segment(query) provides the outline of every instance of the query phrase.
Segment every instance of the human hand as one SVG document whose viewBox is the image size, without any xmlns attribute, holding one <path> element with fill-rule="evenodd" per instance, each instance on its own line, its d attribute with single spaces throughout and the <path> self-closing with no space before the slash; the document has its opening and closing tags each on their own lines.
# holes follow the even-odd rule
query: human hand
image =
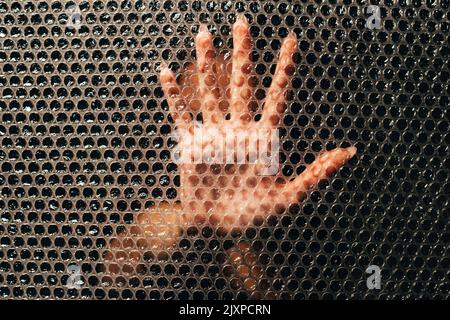
<svg viewBox="0 0 450 320">
<path fill-rule="evenodd" d="M 161 83 L 177 128 L 183 129 L 178 142 L 183 161 L 179 166 L 180 180 L 180 201 L 182 208 L 181 223 L 191 225 L 201 225 L 205 224 L 228 231 L 234 228 L 244 227 L 253 223 L 255 216 L 263 219 L 270 214 L 281 212 L 286 206 L 304 199 L 306 195 L 319 181 L 324 179 L 339 168 L 356 153 L 355 147 L 339 148 L 323 153 L 300 175 L 291 182 L 279 175 L 267 176 L 259 175 L 263 165 L 259 162 L 241 164 L 233 163 L 215 163 L 211 161 L 204 163 L 192 163 L 195 157 L 203 160 L 211 155 L 211 150 L 216 150 L 229 142 L 236 147 L 232 151 L 231 159 L 236 161 L 237 148 L 249 146 L 250 133 L 262 132 L 262 137 L 258 141 L 258 146 L 274 144 L 271 133 L 279 126 L 286 103 L 286 96 L 290 81 L 295 69 L 293 57 L 297 49 L 296 35 L 292 33 L 284 39 L 272 83 L 266 96 L 260 120 L 254 122 L 251 109 L 254 99 L 251 80 L 253 67 L 250 58 L 252 48 L 249 32 L 249 26 L 242 15 L 234 25 L 232 63 L 228 64 L 215 53 L 212 36 L 204 25 L 196 38 L 197 65 L 195 69 L 188 71 L 190 75 L 181 80 L 181 84 L 177 83 L 175 75 L 168 67 L 163 67 L 161 73 Z M 202 116 L 202 139 L 195 153 L 190 148 L 195 140 L 193 117 L 200 112 Z M 241 146 L 235 137 L 240 137 L 243 142 Z M 245 156 L 247 160 L 250 152 L 247 147 Z M 186 157 L 183 152 L 190 153 Z"/>
<path fill-rule="evenodd" d="M 137 261 L 141 260 L 141 252 L 150 252 L 154 254 L 172 248 L 185 229 L 193 226 L 200 227 L 207 225 L 226 233 L 234 229 L 262 223 L 267 216 L 281 213 L 289 205 L 303 200 L 316 185 L 337 170 L 356 154 L 356 147 L 340 148 L 321 153 L 301 174 L 291 181 L 280 175 L 269 176 L 260 174 L 263 167 L 261 162 L 245 163 L 192 163 L 195 153 L 186 150 L 195 138 L 196 117 L 201 113 L 203 121 L 201 125 L 203 138 L 200 144 L 200 158 L 204 159 L 218 142 L 225 143 L 230 140 L 229 136 L 242 138 L 245 146 L 249 142 L 250 132 L 263 131 L 263 138 L 258 140 L 259 145 L 270 145 L 273 131 L 279 127 L 286 104 L 286 98 L 295 69 L 293 57 L 297 50 L 296 35 L 292 33 L 284 39 L 271 85 L 265 97 L 259 121 L 255 121 L 253 108 L 255 104 L 253 67 L 250 57 L 252 48 L 248 22 L 241 15 L 233 26 L 233 50 L 230 63 L 221 55 L 216 55 L 211 34 L 203 25 L 195 39 L 197 58 L 196 65 L 186 69 L 178 81 L 174 73 L 166 66 L 162 67 L 160 79 L 176 129 L 182 132 L 178 140 L 178 148 L 181 152 L 181 159 L 188 160 L 179 164 L 180 183 L 179 200 L 175 203 L 164 202 L 139 214 L 134 225 L 130 227 L 124 235 L 111 241 L 111 248 L 117 250 L 116 259 Z M 236 160 L 237 149 L 231 158 Z M 250 155 L 247 151 L 245 159 Z"/>
</svg>

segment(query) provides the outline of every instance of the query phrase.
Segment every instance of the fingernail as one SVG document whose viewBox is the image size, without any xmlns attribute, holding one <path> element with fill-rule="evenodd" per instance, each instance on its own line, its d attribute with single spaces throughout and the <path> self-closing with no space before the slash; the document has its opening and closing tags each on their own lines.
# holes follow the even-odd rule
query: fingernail
<svg viewBox="0 0 450 320">
<path fill-rule="evenodd" d="M 289 35 L 287 36 L 290 37 L 291 37 L 295 39 L 296 41 L 297 39 L 297 35 L 294 31 L 290 31 Z"/>
<path fill-rule="evenodd" d="M 207 24 L 203 23 L 202 23 L 199 28 L 199 33 L 208 32 L 208 28 Z"/>
<path fill-rule="evenodd" d="M 357 148 L 355 146 L 351 146 L 351 147 L 346 148 L 347 152 L 350 154 L 350 158 L 356 155 L 357 151 Z"/>
<path fill-rule="evenodd" d="M 247 18 L 246 20 L 245 14 L 241 13 L 238 13 L 236 16 L 236 23 L 239 22 L 243 23 L 247 23 Z"/>
</svg>

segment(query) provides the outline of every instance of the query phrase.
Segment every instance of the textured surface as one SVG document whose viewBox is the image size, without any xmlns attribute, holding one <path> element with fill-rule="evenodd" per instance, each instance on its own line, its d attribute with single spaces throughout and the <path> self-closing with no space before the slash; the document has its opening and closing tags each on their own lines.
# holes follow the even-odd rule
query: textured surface
<svg viewBox="0 0 450 320">
<path fill-rule="evenodd" d="M 449 284 L 448 214 L 449 202 L 449 61 L 449 1 L 381 1 L 382 22 L 380 30 L 367 30 L 364 1 L 253 1 L 80 1 L 82 24 L 78 30 L 64 27 L 70 1 L 5 1 L 0 3 L 0 213 L 0 295 L 4 298 L 82 298 L 165 299 L 188 298 L 205 299 L 261 297 L 287 299 L 344 298 L 448 298 Z M 194 58 L 194 38 L 202 21 L 215 35 L 216 48 L 231 48 L 231 27 L 238 12 L 245 13 L 251 24 L 251 34 L 255 40 L 253 59 L 263 88 L 268 88 L 281 41 L 292 30 L 298 35 L 299 51 L 293 83 L 294 95 L 283 118 L 282 151 L 283 175 L 290 177 L 303 170 L 321 150 L 355 144 L 359 155 L 299 205 L 290 207 L 287 213 L 240 233 L 217 236 L 213 229 L 186 230 L 177 251 L 157 262 L 147 255 L 135 268 L 109 268 L 104 262 L 110 239 L 120 234 L 125 226 L 135 223 L 140 211 L 162 201 L 176 201 L 178 188 L 177 168 L 170 159 L 168 109 L 157 77 L 162 60 L 178 71 Z M 382 267 L 382 291 L 367 290 L 365 269 L 372 264 Z M 81 266 L 84 282 L 79 290 L 66 288 L 69 266 Z M 233 269 L 253 269 L 253 278 L 242 281 Z M 226 251 L 237 242 L 240 253 Z"/>
</svg>

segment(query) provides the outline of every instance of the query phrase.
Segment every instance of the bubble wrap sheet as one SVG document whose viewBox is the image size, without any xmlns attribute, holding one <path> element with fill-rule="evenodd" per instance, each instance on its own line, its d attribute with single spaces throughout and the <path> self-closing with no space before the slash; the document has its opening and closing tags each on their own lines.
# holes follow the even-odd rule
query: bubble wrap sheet
<svg viewBox="0 0 450 320">
<path fill-rule="evenodd" d="M 449 299 L 449 141 L 449 0 L 323 1 L 220 1 L 150 0 L 18 1 L 0 1 L 0 298 L 5 299 L 397 299 L 402 298 Z M 136 225 L 140 213 L 154 206 L 175 210 L 180 191 L 179 169 L 171 157 L 173 123 L 158 74 L 165 63 L 179 76 L 196 60 L 195 37 L 206 23 L 218 53 L 232 50 L 232 27 L 239 14 L 245 14 L 253 41 L 252 58 L 256 80 L 255 97 L 269 87 L 283 39 L 292 31 L 297 35 L 298 50 L 291 85 L 292 93 L 280 123 L 280 173 L 291 180 L 324 150 L 355 145 L 358 154 L 300 202 L 292 205 L 282 214 L 267 217 L 260 223 L 236 232 L 219 232 L 210 226 L 184 229 L 175 248 L 159 257 L 141 250 L 132 236 L 114 249 L 115 242 Z M 366 269 L 373 264 L 381 269 L 381 290 L 368 289 Z M 380 7 L 380 28 L 367 28 L 370 4 Z"/>
</svg>

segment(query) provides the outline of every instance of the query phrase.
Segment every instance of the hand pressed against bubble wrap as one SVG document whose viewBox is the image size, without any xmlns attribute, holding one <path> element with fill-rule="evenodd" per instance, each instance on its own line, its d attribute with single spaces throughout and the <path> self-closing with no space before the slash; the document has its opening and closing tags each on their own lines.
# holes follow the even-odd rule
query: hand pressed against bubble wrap
<svg viewBox="0 0 450 320">
<path fill-rule="evenodd" d="M 228 65 L 220 66 L 221 58 L 216 58 L 212 35 L 203 26 L 196 38 L 197 65 L 191 76 L 178 84 L 174 73 L 165 66 L 161 72 L 161 82 L 173 117 L 177 127 L 185 128 L 186 135 L 180 137 L 179 144 L 183 145 L 184 140 L 194 139 L 188 135 L 194 126 L 192 115 L 201 110 L 205 134 L 212 132 L 216 135 L 202 139 L 211 145 L 218 140 L 226 140 L 225 135 L 231 132 L 237 132 L 241 135 L 258 130 L 272 130 L 277 128 L 286 105 L 286 94 L 295 69 L 293 59 L 297 46 L 296 36 L 293 32 L 283 41 L 272 83 L 267 93 L 259 121 L 253 121 L 251 106 L 254 100 L 251 81 L 253 68 L 250 60 L 251 44 L 248 24 L 243 16 L 233 25 L 233 48 L 231 69 Z M 237 164 L 227 164 L 183 163 L 179 166 L 181 179 L 180 200 L 183 207 L 183 220 L 189 224 L 202 223 L 227 229 L 247 226 L 257 216 L 262 218 L 300 200 L 318 181 L 323 179 L 336 170 L 355 154 L 355 147 L 343 149 L 339 148 L 322 154 L 302 174 L 291 182 L 280 176 L 261 176 L 258 171 L 259 167 L 257 163 Z M 221 82 L 227 84 L 226 90 L 221 86 Z M 209 146 L 204 144 L 202 150 L 207 150 Z M 230 117 L 224 117 L 228 112 Z"/>
<path fill-rule="evenodd" d="M 323 153 L 297 177 L 291 181 L 280 175 L 260 175 L 261 163 L 197 163 L 183 162 L 179 164 L 180 183 L 179 192 L 179 202 L 175 205 L 164 204 L 140 213 L 135 227 L 130 228 L 128 241 L 130 246 L 155 252 L 165 250 L 174 245 L 183 230 L 193 226 L 203 227 L 207 225 L 227 233 L 234 228 L 244 228 L 256 222 L 261 223 L 268 215 L 280 213 L 291 204 L 303 200 L 309 191 L 321 180 L 325 179 L 356 154 L 356 147 L 335 149 Z M 178 144 L 183 154 L 186 141 L 195 141 L 194 130 L 197 124 L 194 120 L 198 114 L 202 115 L 203 138 L 200 144 L 202 152 L 218 141 L 227 141 L 227 134 L 239 136 L 248 142 L 250 133 L 256 130 L 269 132 L 277 129 L 286 106 L 286 97 L 295 68 L 293 58 L 297 50 L 297 40 L 294 33 L 289 34 L 283 41 L 271 85 L 266 94 L 260 113 L 260 120 L 255 122 L 255 79 L 250 56 L 252 48 L 248 24 L 244 17 L 239 17 L 233 27 L 233 50 L 231 56 L 231 63 L 222 55 L 217 55 L 213 45 L 213 37 L 203 25 L 195 39 L 196 51 L 196 65 L 189 66 L 178 79 L 168 67 L 163 64 L 160 76 L 162 86 L 174 123 L 174 130 L 182 130 L 183 134 L 178 136 Z M 112 243 L 113 247 L 123 247 L 124 238 L 121 245 L 116 238 Z M 138 260 L 140 254 L 136 252 L 129 256 Z M 259 144 L 270 144 L 272 141 L 258 141 Z"/>
</svg>

